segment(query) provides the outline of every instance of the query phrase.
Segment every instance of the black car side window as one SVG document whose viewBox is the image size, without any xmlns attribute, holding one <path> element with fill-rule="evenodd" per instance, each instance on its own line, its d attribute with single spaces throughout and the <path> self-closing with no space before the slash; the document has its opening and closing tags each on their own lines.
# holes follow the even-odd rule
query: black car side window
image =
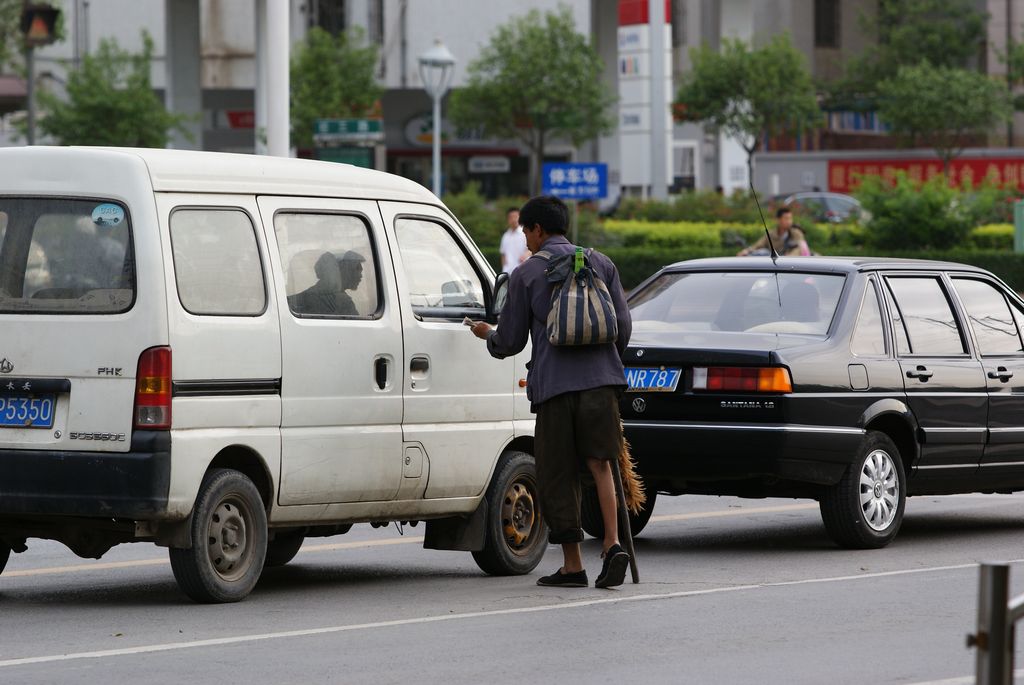
<svg viewBox="0 0 1024 685">
<path fill-rule="evenodd" d="M 890 313 L 897 355 L 909 355 L 911 352 L 910 344 L 906 329 L 901 312 L 895 302 L 889 289 L 886 286 L 883 291 L 886 304 Z"/>
<path fill-rule="evenodd" d="M 851 342 L 851 350 L 853 354 L 860 356 L 885 356 L 886 352 L 885 339 L 880 306 L 873 280 L 869 280 L 865 289 L 863 300 L 855 330 Z"/>
<path fill-rule="evenodd" d="M 1019 331 L 1010 308 L 1003 293 L 991 284 L 980 280 L 954 277 L 953 282 L 957 293 L 966 310 L 981 356 L 995 356 L 1020 354 L 1024 350 Z"/>
<path fill-rule="evenodd" d="M 919 277 L 890 277 L 886 279 L 906 329 L 910 345 L 910 353 L 914 355 L 941 356 L 965 355 L 967 350 L 950 303 L 938 277 L 923 276 Z"/>
</svg>

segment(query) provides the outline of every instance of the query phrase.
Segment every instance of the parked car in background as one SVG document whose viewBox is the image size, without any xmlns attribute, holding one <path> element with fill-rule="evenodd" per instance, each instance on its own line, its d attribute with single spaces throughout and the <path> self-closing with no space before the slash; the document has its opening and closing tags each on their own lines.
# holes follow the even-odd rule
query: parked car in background
<svg viewBox="0 0 1024 685">
<path fill-rule="evenodd" d="M 624 357 L 628 387 L 620 405 L 627 435 L 652 503 L 632 522 L 640 530 L 652 513 L 654 493 L 809 498 L 818 501 L 827 533 L 843 548 L 878 548 L 890 543 L 900 529 L 906 496 L 971 492 L 1010 493 L 1024 488 L 1024 302 L 994 275 L 977 268 L 956 263 L 870 258 L 747 258 L 698 259 L 666 267 L 636 288 L 629 298 L 634 333 Z M 595 526 L 592 505 L 583 525 L 591 532 Z"/>
<path fill-rule="evenodd" d="M 867 218 L 866 213 L 857 199 L 851 196 L 839 193 L 816 191 L 802 191 L 795 193 L 775 196 L 774 200 L 776 205 L 789 207 L 801 213 L 811 216 L 817 222 L 839 223 Z"/>
</svg>

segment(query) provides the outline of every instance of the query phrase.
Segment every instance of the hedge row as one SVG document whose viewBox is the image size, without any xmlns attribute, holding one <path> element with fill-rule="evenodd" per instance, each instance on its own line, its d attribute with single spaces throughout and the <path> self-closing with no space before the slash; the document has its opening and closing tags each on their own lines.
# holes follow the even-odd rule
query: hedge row
<svg viewBox="0 0 1024 685">
<path fill-rule="evenodd" d="M 688 247 L 670 248 L 640 247 L 608 247 L 602 249 L 617 265 L 624 288 L 631 289 L 665 265 L 692 259 L 730 255 L 734 252 L 713 248 Z M 1024 255 L 1001 249 L 993 250 L 961 249 L 962 250 L 891 253 L 886 257 L 936 260 L 962 263 L 976 266 L 990 271 L 1005 281 L 1010 287 L 1019 292 L 1024 292 Z M 497 248 L 485 248 L 483 252 L 496 271 L 500 270 L 500 256 Z"/>
</svg>

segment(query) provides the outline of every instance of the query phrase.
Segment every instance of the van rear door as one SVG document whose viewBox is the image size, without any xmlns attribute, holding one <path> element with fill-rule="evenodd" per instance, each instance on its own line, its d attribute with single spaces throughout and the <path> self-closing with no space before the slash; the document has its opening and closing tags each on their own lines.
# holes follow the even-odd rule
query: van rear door
<svg viewBox="0 0 1024 685">
<path fill-rule="evenodd" d="M 143 349 L 167 342 L 159 295 L 162 272 L 159 262 L 148 256 L 145 262 L 156 274 L 141 288 L 136 269 L 139 243 L 160 254 L 156 230 L 139 242 L 128 203 L 114 198 L 79 198 L 27 195 L 0 197 L 0 449 L 45 449 L 128 452 L 131 443 L 136 369 Z"/>
</svg>

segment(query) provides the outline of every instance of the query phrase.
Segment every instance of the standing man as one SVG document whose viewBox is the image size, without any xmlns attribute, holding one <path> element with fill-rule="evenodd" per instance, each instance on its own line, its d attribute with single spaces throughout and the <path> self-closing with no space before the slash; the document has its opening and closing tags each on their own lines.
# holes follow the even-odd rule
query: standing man
<svg viewBox="0 0 1024 685">
<path fill-rule="evenodd" d="M 526 202 L 519 214 L 528 248 L 534 254 L 511 274 L 507 300 L 496 329 L 480 321 L 471 328 L 476 337 L 486 340 L 489 353 L 499 359 L 521 352 L 532 336 L 532 356 L 527 379 L 527 394 L 536 417 L 535 451 L 542 512 L 550 529 L 550 543 L 562 545 L 563 566 L 557 571 L 536 581 L 541 586 L 586 587 L 589 581 L 581 559 L 580 470 L 585 466 L 594 477 L 604 526 L 603 566 L 594 586 L 604 588 L 621 585 L 630 559 L 618 540 L 615 487 L 611 461 L 618 458 L 623 439 L 617 399 L 625 386 L 622 356 L 631 334 L 631 320 L 617 269 L 607 257 L 594 251 L 588 256 L 593 270 L 606 284 L 614 302 L 619 336 L 615 343 L 579 346 L 552 346 L 547 338 L 546 322 L 555 285 L 548 282 L 545 272 L 549 261 L 535 254 L 543 249 L 554 257 L 573 252 L 575 248 L 564 236 L 569 223 L 567 206 L 555 196 L 538 196 Z"/>
<path fill-rule="evenodd" d="M 502 263 L 502 271 L 510 274 L 524 261 L 529 258 L 529 253 L 526 240 L 522 229 L 519 223 L 519 208 L 508 208 L 506 216 L 507 227 L 501 238 L 500 248 Z"/>
</svg>

